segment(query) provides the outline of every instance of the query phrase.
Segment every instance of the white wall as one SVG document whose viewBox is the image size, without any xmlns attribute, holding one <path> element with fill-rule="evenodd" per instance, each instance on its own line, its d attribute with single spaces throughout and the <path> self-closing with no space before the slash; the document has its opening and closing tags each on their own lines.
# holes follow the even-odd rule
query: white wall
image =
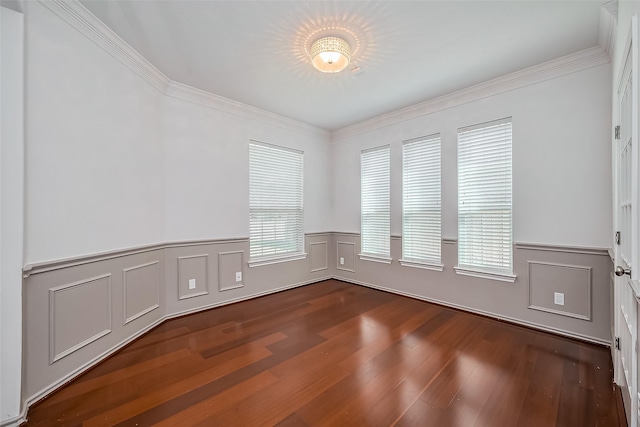
<svg viewBox="0 0 640 427">
<path fill-rule="evenodd" d="M 611 100 L 610 65 L 606 64 L 465 104 L 385 127 L 336 140 L 333 144 L 333 162 L 335 209 L 334 225 L 337 231 L 360 232 L 360 151 L 370 147 L 391 144 L 392 154 L 391 202 L 392 206 L 391 233 L 401 235 L 401 149 L 403 140 L 440 132 L 442 139 L 442 234 L 444 238 L 457 238 L 457 128 L 510 116 L 513 120 L 513 167 L 514 241 L 519 242 L 610 248 L 611 215 L 610 122 Z"/>
<path fill-rule="evenodd" d="M 332 219 L 329 133 L 298 122 L 187 88 L 179 89 L 164 76 L 152 75 L 152 83 L 141 76 L 153 66 L 127 60 L 125 45 L 112 52 L 108 31 L 98 26 L 103 38 L 86 29 L 86 20 L 77 22 L 55 5 L 29 1 L 25 5 L 26 44 L 25 139 L 25 257 L 10 270 L 19 279 L 15 291 L 25 286 L 25 346 L 17 344 L 11 353 L 2 349 L 3 364 L 5 354 L 25 363 L 21 396 L 30 404 L 56 387 L 57 382 L 134 336 L 165 312 L 165 301 L 142 320 L 112 327 L 113 331 L 62 361 L 50 365 L 47 358 L 49 289 L 54 285 L 47 277 L 39 288 L 33 285 L 36 275 L 21 281 L 22 265 L 87 255 L 167 241 L 237 238 L 248 238 L 248 146 L 250 138 L 305 151 L 304 193 L 305 233 L 333 230 Z M 206 299 L 173 301 L 172 310 L 196 309 L 322 278 L 326 271 L 309 274 L 309 260 L 300 260 L 283 267 L 267 266 L 246 273 L 246 286 L 223 294 L 212 290 Z M 80 279 L 59 276 L 67 270 L 56 270 L 54 275 L 63 285 Z M 167 292 L 175 300 L 175 277 L 172 273 L 167 283 Z M 179 251 L 172 251 L 169 272 L 177 269 Z M 118 257 L 113 272 L 120 275 L 127 261 Z M 179 98 L 194 96 L 207 99 L 204 105 Z M 20 321 L 21 295 L 12 301 Z M 103 274 L 105 265 L 95 262 L 97 270 L 88 277 Z M 115 301 L 121 286 L 114 279 L 113 288 Z M 16 366 L 18 395 L 20 391 L 20 365 Z M 210 282 L 217 283 L 218 275 L 212 268 Z M 30 293 L 42 305 L 34 305 Z M 20 323 L 14 331 L 21 337 Z M 164 273 L 158 286 L 164 287 Z M 115 313 L 122 308 L 114 303 Z"/>
<path fill-rule="evenodd" d="M 328 144 L 327 134 L 248 115 L 228 112 L 165 95 L 39 3 L 27 2 L 26 102 L 25 263 L 40 262 L 165 241 L 248 236 L 248 141 L 254 139 L 305 151 L 305 231 L 360 231 L 360 150 L 383 144 L 392 144 L 392 234 L 401 234 L 401 141 L 441 131 L 443 144 L 443 237 L 456 238 L 456 128 L 506 116 L 514 117 L 514 236 L 516 241 L 599 247 L 609 247 L 611 230 L 609 148 L 611 93 L 609 64 L 508 92 Z M 12 354 L 2 349 L 3 364 L 7 354 L 20 357 L 19 345 Z"/>
<path fill-rule="evenodd" d="M 443 272 L 401 266 L 397 261 L 402 255 L 402 238 L 391 238 L 391 264 L 362 261 L 357 256 L 348 271 L 336 269 L 337 276 L 347 281 L 439 303 L 533 327 L 603 343 L 610 343 L 610 287 L 611 261 L 605 249 L 611 246 L 611 157 L 610 153 L 611 111 L 611 65 L 607 63 L 413 118 L 419 110 L 415 107 L 338 131 L 332 144 L 335 208 L 334 225 L 337 232 L 360 233 L 360 154 L 363 149 L 391 144 L 391 234 L 397 236 L 402 232 L 402 141 L 441 132 L 442 145 L 442 236 L 447 239 L 457 239 L 457 128 L 511 116 L 513 124 L 513 231 L 515 243 L 538 243 L 533 251 L 519 245 L 514 248 L 513 271 L 516 276 L 514 284 L 456 274 L 453 267 L 457 265 L 457 243 L 451 240 L 442 245 Z M 359 236 L 344 234 L 338 237 L 356 252 L 360 247 Z M 590 275 L 568 280 L 562 273 L 567 269 L 588 271 Z M 555 291 L 565 293 L 565 312 L 552 304 Z M 546 275 L 532 272 L 540 266 Z M 565 252 L 556 250 L 558 245 L 568 247 Z M 570 303 L 584 311 L 568 308 Z M 600 248 L 592 251 L 574 248 Z"/>
<path fill-rule="evenodd" d="M 161 111 L 164 95 L 39 3 L 27 1 L 26 20 L 27 31 L 26 144 L 26 263 L 32 263 L 94 253 L 162 241 L 164 229 L 164 200 L 163 149 L 161 129 Z"/>
<path fill-rule="evenodd" d="M 248 140 L 253 139 L 305 150 L 305 232 L 331 231 L 331 218 L 328 134 L 305 126 L 288 126 L 275 120 L 267 120 L 224 111 L 165 95 L 89 40 L 39 3 L 29 2 L 27 11 L 28 41 L 27 99 L 26 263 L 42 262 L 171 240 L 240 237 L 248 237 Z"/>
<path fill-rule="evenodd" d="M 176 98 L 166 97 L 165 123 L 166 229 L 166 239 L 170 241 L 213 238 L 245 238 L 249 236 L 249 139 L 297 149 L 304 151 L 304 232 L 331 231 L 331 207 L 328 202 L 330 193 L 328 135 L 318 131 L 299 129 L 290 129 L 260 120 L 244 117 Z"/>
<path fill-rule="evenodd" d="M 24 147 L 23 124 L 23 57 L 24 23 L 22 14 L 6 8 L 0 7 L 0 196 L 0 425 L 4 421 L 18 416 L 20 412 L 22 327 L 22 276 L 21 271 L 23 259 L 23 153 Z"/>
</svg>

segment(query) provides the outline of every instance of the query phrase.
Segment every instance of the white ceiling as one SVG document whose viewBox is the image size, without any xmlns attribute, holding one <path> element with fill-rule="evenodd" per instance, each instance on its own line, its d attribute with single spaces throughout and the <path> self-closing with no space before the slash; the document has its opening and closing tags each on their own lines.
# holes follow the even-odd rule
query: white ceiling
<svg viewBox="0 0 640 427">
<path fill-rule="evenodd" d="M 212 93 L 330 130 L 336 129 L 531 66 L 597 45 L 601 2 L 597 1 L 386 1 L 96 1 L 83 0 L 82 4 L 171 79 Z M 344 28 L 353 33 L 345 35 L 352 40 L 357 37 L 358 47 L 347 70 L 336 74 L 322 74 L 313 68 L 305 51 L 318 30 L 328 27 Z M 359 72 L 349 71 L 356 66 L 361 67 Z"/>
</svg>

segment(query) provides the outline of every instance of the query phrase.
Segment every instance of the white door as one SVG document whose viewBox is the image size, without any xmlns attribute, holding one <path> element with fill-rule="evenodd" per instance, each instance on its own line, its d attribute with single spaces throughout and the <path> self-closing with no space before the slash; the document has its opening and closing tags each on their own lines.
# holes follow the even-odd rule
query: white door
<svg viewBox="0 0 640 427">
<path fill-rule="evenodd" d="M 633 17 L 632 24 L 622 63 L 622 71 L 618 77 L 617 96 L 619 110 L 619 125 L 614 146 L 614 165 L 616 177 L 615 201 L 616 227 L 619 233 L 618 240 L 615 246 L 616 277 L 614 289 L 614 325 L 618 350 L 614 351 L 615 382 L 621 386 L 628 420 L 631 427 L 639 427 L 638 398 L 638 360 L 637 355 L 638 305 L 637 298 L 640 294 L 640 268 L 638 248 L 639 234 L 639 215 L 640 201 L 638 197 L 638 130 L 638 91 L 637 18 Z"/>
</svg>

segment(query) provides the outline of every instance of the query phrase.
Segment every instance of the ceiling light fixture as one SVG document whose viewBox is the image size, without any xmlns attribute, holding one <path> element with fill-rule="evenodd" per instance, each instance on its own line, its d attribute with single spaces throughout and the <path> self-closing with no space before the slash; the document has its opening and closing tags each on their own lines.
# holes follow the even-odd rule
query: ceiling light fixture
<svg viewBox="0 0 640 427">
<path fill-rule="evenodd" d="M 311 46 L 310 53 L 313 66 L 319 71 L 327 73 L 336 73 L 341 71 L 348 66 L 351 58 L 351 50 L 349 44 L 343 39 L 336 37 L 324 37 L 315 41 Z"/>
</svg>

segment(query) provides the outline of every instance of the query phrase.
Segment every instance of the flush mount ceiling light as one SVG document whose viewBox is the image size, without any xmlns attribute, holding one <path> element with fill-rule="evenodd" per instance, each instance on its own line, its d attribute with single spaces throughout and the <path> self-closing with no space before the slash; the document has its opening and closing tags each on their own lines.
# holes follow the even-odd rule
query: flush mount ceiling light
<svg viewBox="0 0 640 427">
<path fill-rule="evenodd" d="M 341 71 L 349 65 L 351 57 L 351 50 L 349 44 L 343 39 L 336 37 L 324 37 L 315 41 L 311 46 L 310 53 L 313 66 L 319 71 L 327 73 L 336 73 Z"/>
</svg>

